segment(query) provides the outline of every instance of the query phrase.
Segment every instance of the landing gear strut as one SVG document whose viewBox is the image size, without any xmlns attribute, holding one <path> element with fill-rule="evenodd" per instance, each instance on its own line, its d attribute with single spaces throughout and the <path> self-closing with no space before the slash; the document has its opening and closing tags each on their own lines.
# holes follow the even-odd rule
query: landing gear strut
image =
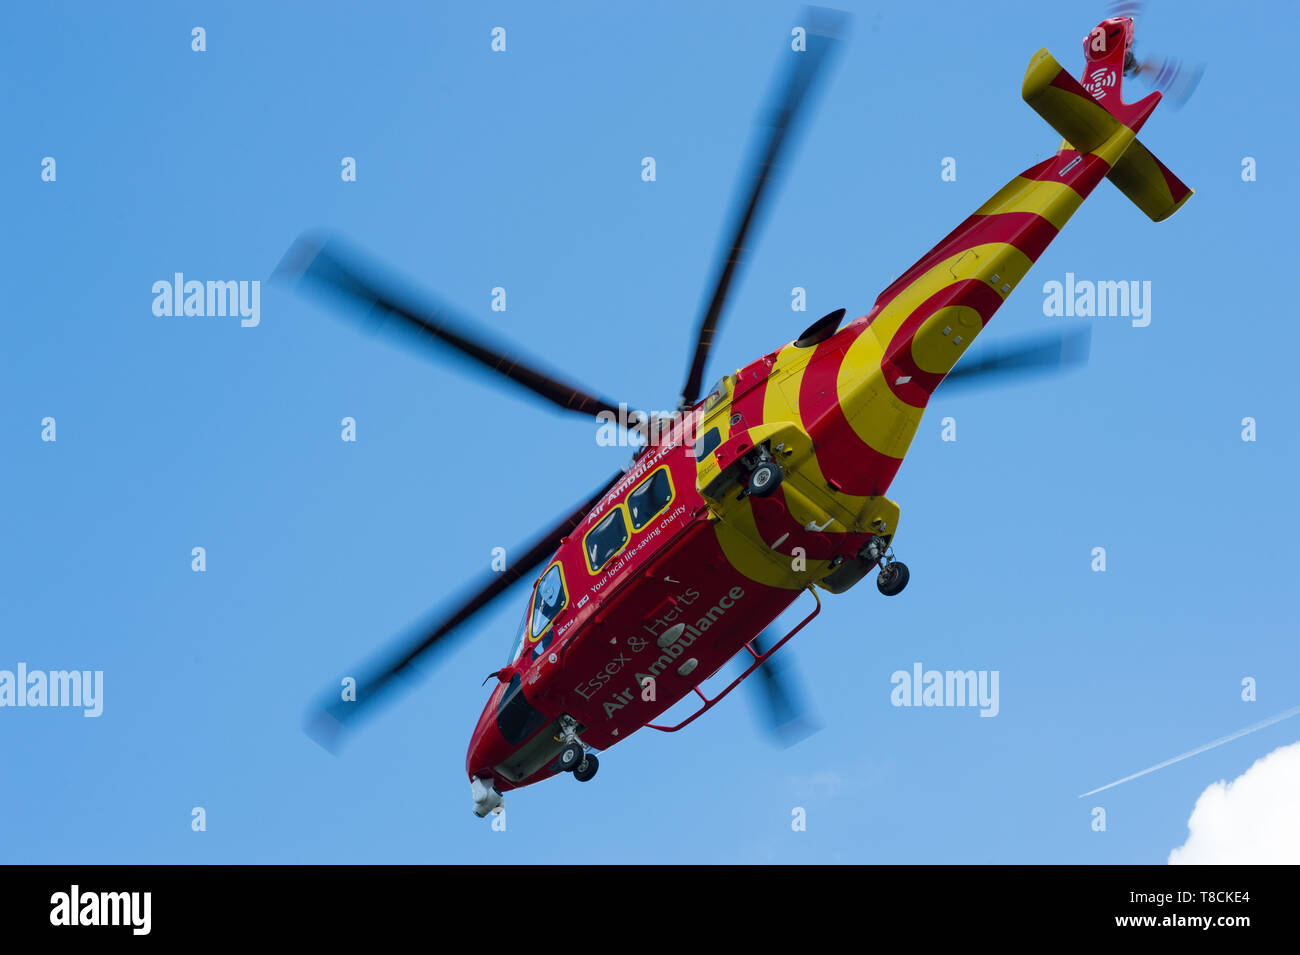
<svg viewBox="0 0 1300 955">
<path fill-rule="evenodd" d="M 884 538 L 876 537 L 864 548 L 861 555 L 864 559 L 876 563 L 879 568 L 876 583 L 879 591 L 886 596 L 895 596 L 905 588 L 909 580 L 909 570 L 905 564 L 894 559 L 892 549 Z"/>
<path fill-rule="evenodd" d="M 552 766 L 557 772 L 574 772 L 584 764 L 588 757 L 586 748 L 578 736 L 579 723 L 567 714 L 562 714 L 559 722 L 563 743 L 559 754 Z"/>
<path fill-rule="evenodd" d="M 595 776 L 599 765 L 597 757 L 588 751 L 577 735 L 579 727 L 576 721 L 565 713 L 560 720 L 561 730 L 563 734 L 563 745 L 559 755 L 552 765 L 558 772 L 571 772 L 578 781 L 587 782 Z"/>
</svg>

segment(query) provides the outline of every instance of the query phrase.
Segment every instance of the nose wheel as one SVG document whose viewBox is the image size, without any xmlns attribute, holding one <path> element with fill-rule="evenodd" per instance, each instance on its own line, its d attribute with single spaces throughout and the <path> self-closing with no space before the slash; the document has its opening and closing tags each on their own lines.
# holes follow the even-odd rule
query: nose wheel
<svg viewBox="0 0 1300 955">
<path fill-rule="evenodd" d="M 596 756 L 588 752 L 578 765 L 574 768 L 573 773 L 574 778 L 581 782 L 586 782 L 591 780 L 595 776 L 599 766 L 599 762 Z"/>
<path fill-rule="evenodd" d="M 559 772 L 571 772 L 578 781 L 587 782 L 595 776 L 600 763 L 594 753 L 588 751 L 576 734 L 571 731 L 552 767 Z M 572 730 L 573 726 L 567 727 Z"/>
<path fill-rule="evenodd" d="M 584 746 L 576 739 L 567 743 L 561 751 L 556 767 L 562 772 L 570 772 L 575 770 L 582 762 L 585 756 Z"/>
</svg>

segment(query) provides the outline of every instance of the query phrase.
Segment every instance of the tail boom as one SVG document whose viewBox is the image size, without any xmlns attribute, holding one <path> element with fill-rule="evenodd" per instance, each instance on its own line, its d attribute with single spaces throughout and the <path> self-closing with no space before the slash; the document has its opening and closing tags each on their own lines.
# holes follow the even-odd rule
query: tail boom
<svg viewBox="0 0 1300 955">
<path fill-rule="evenodd" d="M 1135 136 L 1161 99 L 1158 91 L 1131 105 L 1121 102 L 1118 79 L 1132 34 L 1122 26 L 1105 34 L 1108 42 L 1119 36 L 1125 43 L 1085 71 L 1094 94 L 1063 70 L 1045 49 L 1032 58 L 1022 91 L 1027 102 L 1067 140 L 1056 154 L 1016 176 L 881 293 L 869 314 L 852 323 L 834 341 L 838 355 L 831 390 L 839 398 L 827 414 L 849 426 L 813 432 L 820 458 L 862 463 L 858 480 L 841 468 L 834 476 L 840 487 L 850 493 L 873 495 L 885 492 L 912 440 L 931 395 L 1061 229 L 1103 179 L 1108 178 L 1153 219 L 1166 218 L 1192 194 Z M 1113 68 L 1115 78 L 1108 83 L 1106 70 Z"/>
</svg>

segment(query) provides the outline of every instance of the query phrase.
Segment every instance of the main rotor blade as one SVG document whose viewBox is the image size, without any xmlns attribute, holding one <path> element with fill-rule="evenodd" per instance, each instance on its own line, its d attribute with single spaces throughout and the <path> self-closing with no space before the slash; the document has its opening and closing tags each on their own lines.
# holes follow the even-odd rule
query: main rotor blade
<svg viewBox="0 0 1300 955">
<path fill-rule="evenodd" d="M 380 276 L 375 269 L 361 265 L 335 240 L 320 240 L 304 236 L 295 241 L 275 272 L 309 281 L 381 316 L 394 316 L 411 330 L 449 346 L 490 371 L 503 376 L 565 410 L 593 416 L 610 411 L 618 421 L 619 409 L 617 404 L 544 371 L 524 359 L 518 350 L 495 344 L 482 335 L 464 330 L 469 323 L 437 300 L 398 290 L 394 283 Z"/>
<path fill-rule="evenodd" d="M 357 683 L 355 701 L 335 699 L 322 705 L 309 722 L 308 732 L 326 748 L 333 749 L 341 730 L 352 723 L 423 655 L 503 594 L 517 581 L 529 574 L 550 557 L 565 537 L 574 530 L 588 513 L 623 475 L 620 470 L 600 490 L 529 545 L 524 553 L 509 564 L 507 569 L 481 581 L 478 586 L 466 592 L 452 613 L 437 614 L 383 662 L 371 668 L 370 675 Z"/>
<path fill-rule="evenodd" d="M 791 50 L 786 54 L 794 58 L 783 91 L 771 109 L 766 137 L 749 166 L 753 180 L 744 204 L 737 204 L 732 225 L 726 234 L 728 239 L 725 255 L 717 265 L 709 303 L 699 323 L 694 351 L 681 397 L 681 408 L 692 406 L 699 396 L 708 355 L 734 278 L 745 261 L 747 239 L 757 217 L 766 189 L 778 176 L 783 147 L 798 118 L 798 113 L 848 17 L 842 12 L 808 7 L 803 20 L 806 48 L 802 51 Z"/>
<path fill-rule="evenodd" d="M 767 729 L 780 745 L 788 747 L 817 731 L 819 727 L 807 716 L 805 706 L 786 670 L 789 661 L 778 662 L 776 655 L 759 667 L 754 675 L 761 679 L 754 683 L 758 696 L 758 701 Z M 769 628 L 753 640 L 753 650 L 761 655 L 777 642 Z M 742 653 L 742 660 L 748 656 Z"/>
<path fill-rule="evenodd" d="M 1091 329 L 1087 326 L 1081 329 L 996 345 L 984 349 L 979 358 L 970 363 L 960 362 L 944 379 L 939 388 L 945 395 L 962 388 L 1000 383 L 1000 379 L 1010 378 L 1037 373 L 1061 372 L 1086 363 L 1089 354 Z"/>
</svg>

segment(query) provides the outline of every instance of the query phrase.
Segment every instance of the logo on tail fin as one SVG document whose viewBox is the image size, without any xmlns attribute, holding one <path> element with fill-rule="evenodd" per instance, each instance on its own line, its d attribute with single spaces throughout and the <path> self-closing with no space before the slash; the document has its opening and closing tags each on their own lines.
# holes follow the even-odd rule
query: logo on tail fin
<svg viewBox="0 0 1300 955">
<path fill-rule="evenodd" d="M 1107 89 L 1115 85 L 1117 79 L 1115 70 L 1108 68 L 1099 68 L 1087 77 L 1083 86 L 1095 99 L 1100 100 L 1104 97 Z"/>
</svg>

